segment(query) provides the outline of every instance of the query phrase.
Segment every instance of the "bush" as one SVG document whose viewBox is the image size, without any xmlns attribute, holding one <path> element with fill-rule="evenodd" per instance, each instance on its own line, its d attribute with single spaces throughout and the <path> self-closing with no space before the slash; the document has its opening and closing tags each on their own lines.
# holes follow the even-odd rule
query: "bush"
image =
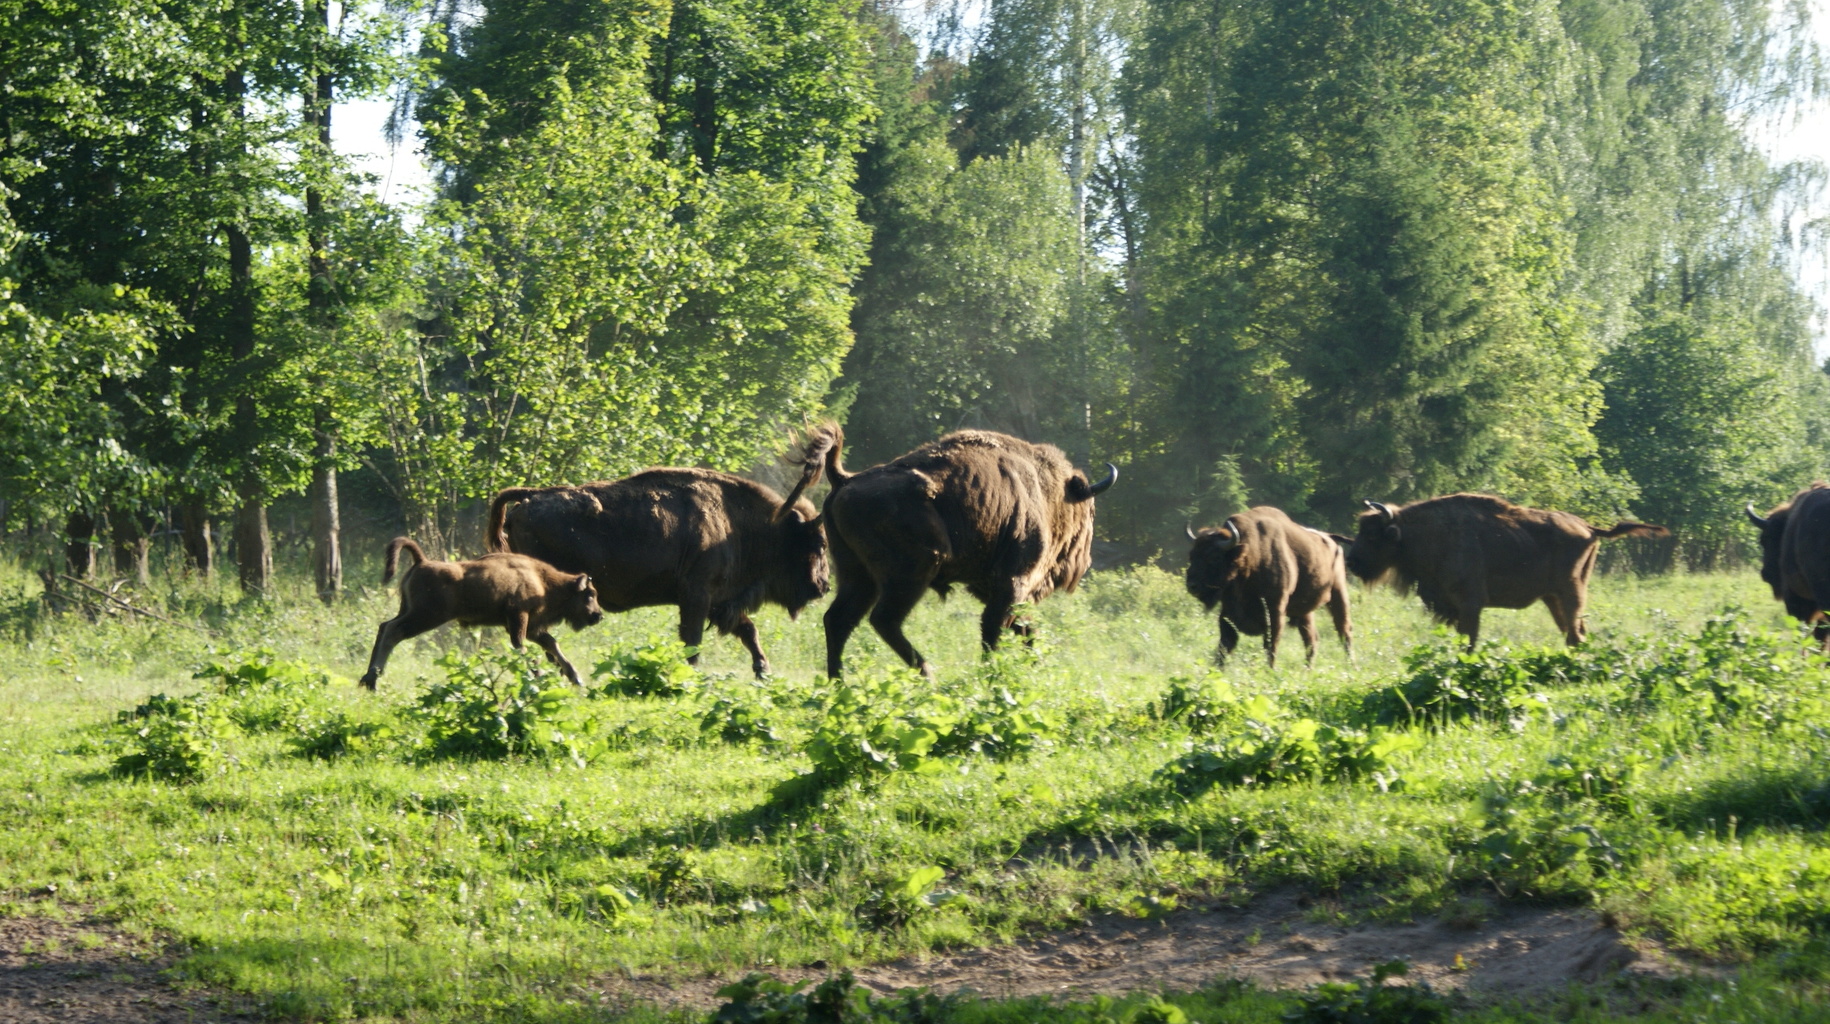
<svg viewBox="0 0 1830 1024">
<path fill-rule="evenodd" d="M 1423 725 L 1434 727 L 1465 718 L 1504 723 L 1521 730 L 1531 714 L 1549 709 L 1549 699 L 1541 690 L 1548 679 L 1568 679 L 1571 671 L 1581 671 L 1577 662 L 1559 652 L 1528 652 L 1521 657 L 1502 645 L 1486 645 L 1470 653 L 1451 645 L 1420 645 L 1403 659 L 1406 680 L 1370 695 L 1362 704 L 1360 719 L 1370 725 Z"/>
<path fill-rule="evenodd" d="M 446 682 L 428 687 L 409 713 L 426 727 L 426 754 L 437 757 L 468 757 L 494 759 L 522 755 L 569 758 L 581 767 L 603 752 L 606 744 L 596 735 L 600 725 L 579 703 L 575 690 L 569 684 L 547 685 L 556 677 L 535 664 L 530 653 L 505 650 L 466 657 L 452 651 L 435 663 L 446 672 Z"/>
<path fill-rule="evenodd" d="M 1244 720 L 1243 702 L 1232 686 L 1219 676 L 1211 673 L 1195 679 L 1181 676 L 1171 677 L 1158 704 L 1159 717 L 1165 721 L 1179 723 L 1193 733 L 1205 734 L 1223 727 L 1236 726 Z"/>
<path fill-rule="evenodd" d="M 687 660 L 696 654 L 696 649 L 671 641 L 652 639 L 645 643 L 629 647 L 619 646 L 599 661 L 592 673 L 594 680 L 605 680 L 591 691 L 592 696 L 671 697 L 684 695 L 698 672 Z"/>
<path fill-rule="evenodd" d="M 175 782 L 193 782 L 224 771 L 228 760 L 224 740 L 236 730 L 233 721 L 215 699 L 200 695 L 178 700 L 157 694 L 134 710 L 119 717 L 134 730 L 129 738 L 129 751 L 116 759 L 110 768 L 115 774 L 149 776 Z"/>
<path fill-rule="evenodd" d="M 1542 890 L 1561 876 L 1582 883 L 1627 865 L 1630 852 L 1619 845 L 1620 829 L 1606 826 L 1611 815 L 1630 816 L 1638 812 L 1629 788 L 1646 761 L 1642 754 L 1628 752 L 1609 758 L 1559 756 L 1549 759 L 1547 770 L 1521 781 L 1491 780 L 1483 789 L 1482 804 L 1485 815 L 1484 830 L 1474 850 L 1489 880 L 1503 892 Z"/>
<path fill-rule="evenodd" d="M 805 749 L 822 781 L 831 782 L 903 771 L 930 773 L 943 769 L 941 758 L 975 751 L 999 760 L 1018 756 L 1049 740 L 1055 733 L 1054 721 L 1034 710 L 1033 699 L 1000 685 L 987 692 L 968 689 L 964 694 L 941 692 L 918 695 L 905 684 L 908 673 L 840 685 L 833 693 Z"/>
<path fill-rule="evenodd" d="M 783 740 L 769 716 L 775 709 L 774 701 L 766 691 L 758 691 L 759 706 L 746 703 L 735 697 L 724 695 L 715 697 L 711 706 L 699 721 L 702 734 L 714 735 L 723 742 L 737 744 L 758 742 L 766 746 L 774 746 Z"/>
<path fill-rule="evenodd" d="M 1292 1024 L 1435 1024 L 1449 1019 L 1452 1007 L 1451 1001 L 1436 993 L 1426 982 L 1415 985 L 1386 985 L 1386 979 L 1408 974 L 1408 965 L 1400 960 L 1394 960 L 1374 967 L 1369 978 L 1363 981 L 1321 984 L 1310 992 L 1297 996 L 1298 1006 L 1284 1014 L 1283 1019 Z"/>
<path fill-rule="evenodd" d="M 384 723 L 357 721 L 341 711 L 315 722 L 299 724 L 298 734 L 287 740 L 295 755 L 329 761 L 349 754 L 380 751 L 393 743 L 396 736 L 394 728 Z"/>
<path fill-rule="evenodd" d="M 809 983 L 786 984 L 765 973 L 753 973 L 716 993 L 727 1001 L 711 1015 L 712 1024 L 937 1024 L 951 1017 L 956 998 L 942 998 L 921 990 L 905 990 L 889 997 L 873 998 L 869 990 L 858 985 L 849 971 L 844 971 L 805 993 L 799 991 Z"/>
<path fill-rule="evenodd" d="M 1262 694 L 1241 704 L 1242 727 L 1222 739 L 1194 746 L 1189 752 L 1163 766 L 1155 777 L 1189 796 L 1217 786 L 1244 786 L 1308 780 L 1337 781 L 1371 778 L 1385 790 L 1399 782 L 1391 761 L 1398 754 L 1419 748 L 1422 741 L 1414 734 L 1375 727 L 1371 732 L 1325 724 L 1306 718 L 1293 718 Z"/>
</svg>

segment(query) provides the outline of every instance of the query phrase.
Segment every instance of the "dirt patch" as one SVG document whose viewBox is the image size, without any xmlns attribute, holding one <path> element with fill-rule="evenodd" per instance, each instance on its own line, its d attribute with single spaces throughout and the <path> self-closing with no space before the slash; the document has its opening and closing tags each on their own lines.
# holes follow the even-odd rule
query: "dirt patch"
<svg viewBox="0 0 1830 1024">
<path fill-rule="evenodd" d="M 208 1024 L 251 1019 L 247 1015 L 228 1010 L 206 995 L 180 991 L 161 975 L 177 958 L 156 946 L 130 936 L 104 922 L 80 919 L 67 921 L 38 916 L 0 917 L 0 1021 L 16 1024 Z"/>
<path fill-rule="evenodd" d="M 969 990 L 988 997 L 1121 995 L 1142 990 L 1199 988 L 1220 979 L 1245 979 L 1268 988 L 1306 988 L 1319 983 L 1365 976 L 1370 966 L 1401 957 L 1411 964 L 1410 978 L 1443 989 L 1490 995 L 1517 995 L 1625 974 L 1669 979 L 1688 971 L 1653 943 L 1630 943 L 1591 912 L 1504 906 L 1479 925 L 1436 921 L 1409 925 L 1316 923 L 1294 895 L 1267 895 L 1244 907 L 1179 912 L 1156 922 L 1109 916 L 1084 927 L 1016 945 L 895 961 L 853 971 L 859 982 L 881 993 L 905 987 L 927 987 L 945 993 Z M 670 979 L 641 976 L 603 981 L 600 987 L 612 999 L 701 1008 L 718 1005 L 715 992 L 732 978 Z M 775 971 L 790 980 L 824 978 L 826 970 Z"/>
</svg>

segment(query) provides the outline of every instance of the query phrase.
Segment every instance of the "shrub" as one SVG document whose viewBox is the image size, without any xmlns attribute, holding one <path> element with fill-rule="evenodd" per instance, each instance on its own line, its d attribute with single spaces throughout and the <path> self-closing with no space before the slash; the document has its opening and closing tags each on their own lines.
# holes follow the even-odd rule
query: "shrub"
<svg viewBox="0 0 1830 1024">
<path fill-rule="evenodd" d="M 822 781 L 832 782 L 902 771 L 926 773 L 942 770 L 941 758 L 975 751 L 1000 760 L 1020 755 L 1049 740 L 1056 730 L 1052 720 L 1033 709 L 1033 699 L 1000 685 L 989 692 L 915 694 L 904 684 L 905 674 L 844 684 L 835 689 L 805 749 Z"/>
<path fill-rule="evenodd" d="M 1243 702 L 1232 686 L 1219 676 L 1211 673 L 1194 679 L 1181 676 L 1171 677 L 1158 703 L 1160 719 L 1181 724 L 1191 732 L 1201 734 L 1212 732 L 1224 726 L 1231 728 L 1244 720 Z"/>
<path fill-rule="evenodd" d="M 782 738 L 769 716 L 775 709 L 774 701 L 768 693 L 759 689 L 757 705 L 748 704 L 733 696 L 723 695 L 715 697 L 711 706 L 699 721 L 702 734 L 714 735 L 723 742 L 737 744 L 757 742 L 770 746 L 780 743 Z"/>
<path fill-rule="evenodd" d="M 618 646 L 598 662 L 592 673 L 594 680 L 603 680 L 603 684 L 591 690 L 592 696 L 671 697 L 684 695 L 697 673 L 688 660 L 697 650 L 674 641 L 652 639 L 645 643 L 629 647 Z"/>
<path fill-rule="evenodd" d="M 1391 725 L 1421 724 L 1434 727 L 1465 718 L 1508 723 L 1516 730 L 1522 728 L 1532 713 L 1548 710 L 1549 698 L 1540 691 L 1547 677 L 1558 678 L 1577 663 L 1536 652 L 1520 659 L 1502 645 L 1486 645 L 1470 653 L 1451 645 L 1420 645 L 1403 659 L 1406 680 L 1373 693 L 1363 702 L 1360 717 L 1366 724 Z"/>
<path fill-rule="evenodd" d="M 330 760 L 350 754 L 379 751 L 394 742 L 396 735 L 394 728 L 384 723 L 357 721 L 341 711 L 311 723 L 300 723 L 297 734 L 287 740 L 294 753 L 302 757 Z"/>
<path fill-rule="evenodd" d="M 223 709 L 239 727 L 250 732 L 263 732 L 296 728 L 302 716 L 337 678 L 323 669 L 297 662 L 278 659 L 270 648 L 259 648 L 235 660 L 225 651 L 217 651 L 217 659 L 206 663 L 194 673 L 193 678 L 212 683 L 228 698 Z"/>
<path fill-rule="evenodd" d="M 1426 982 L 1413 985 L 1386 985 L 1386 979 L 1407 974 L 1409 967 L 1400 959 L 1375 966 L 1367 980 L 1323 984 L 1297 997 L 1298 1006 L 1284 1014 L 1283 1019 L 1292 1024 L 1434 1024 L 1448 1020 L 1452 1009 L 1451 1001 L 1436 993 Z"/>
<path fill-rule="evenodd" d="M 849 971 L 844 971 L 803 994 L 806 981 L 790 985 L 764 973 L 754 973 L 717 991 L 718 996 L 727 1000 L 709 1018 L 715 1024 L 937 1024 L 952 1017 L 957 998 L 943 998 L 921 990 L 908 989 L 888 997 L 873 998 L 869 990 L 858 985 Z"/>
<path fill-rule="evenodd" d="M 128 744 L 130 750 L 115 760 L 110 769 L 119 775 L 144 775 L 175 782 L 193 782 L 226 770 L 225 740 L 236 728 L 217 700 L 201 695 L 177 700 L 158 693 L 130 713 L 124 713 L 120 718 L 134 728 Z"/>
<path fill-rule="evenodd" d="M 1421 740 L 1413 734 L 1376 727 L 1370 732 L 1320 723 L 1308 718 L 1294 718 L 1261 694 L 1242 703 L 1242 727 L 1220 740 L 1199 744 L 1158 771 L 1156 778 L 1191 796 L 1216 786 L 1243 786 L 1307 780 L 1342 781 L 1371 777 L 1383 789 L 1392 787 L 1399 779 L 1391 763 L 1394 756 L 1421 747 Z"/>
<path fill-rule="evenodd" d="M 1630 795 L 1630 786 L 1646 759 L 1635 751 L 1608 759 L 1562 756 L 1550 758 L 1547 769 L 1524 781 L 1490 780 L 1483 790 L 1484 830 L 1474 849 L 1489 880 L 1505 893 L 1544 888 L 1563 875 L 1581 883 L 1626 865 L 1631 857 L 1618 843 L 1620 830 L 1607 826 L 1609 815 L 1632 815 L 1637 809 Z"/>
<path fill-rule="evenodd" d="M 446 681 L 426 689 L 409 713 L 426 727 L 426 754 L 437 757 L 461 756 L 494 759 L 517 755 L 568 757 L 581 767 L 604 751 L 604 741 L 596 735 L 600 724 L 580 704 L 571 685 L 549 686 L 554 676 L 535 664 L 530 653 L 510 651 L 490 651 L 470 658 L 451 652 L 435 663 L 446 672 Z"/>
</svg>

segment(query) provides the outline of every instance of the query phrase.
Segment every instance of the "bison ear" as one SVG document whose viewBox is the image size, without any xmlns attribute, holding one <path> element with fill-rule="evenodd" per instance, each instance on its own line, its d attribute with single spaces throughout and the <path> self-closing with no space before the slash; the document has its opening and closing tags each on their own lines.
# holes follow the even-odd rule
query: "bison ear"
<svg viewBox="0 0 1830 1024">
<path fill-rule="evenodd" d="M 592 586 L 592 582 L 589 574 L 580 574 L 575 581 L 575 588 L 581 592 L 588 592 Z"/>
</svg>

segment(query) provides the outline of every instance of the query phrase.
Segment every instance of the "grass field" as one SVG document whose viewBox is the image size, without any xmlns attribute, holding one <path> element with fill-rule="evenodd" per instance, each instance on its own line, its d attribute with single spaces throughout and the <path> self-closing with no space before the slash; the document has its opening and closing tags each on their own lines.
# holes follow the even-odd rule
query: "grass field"
<svg viewBox="0 0 1830 1024">
<path fill-rule="evenodd" d="M 1477 912 L 1499 900 L 1591 906 L 1699 961 L 1735 965 L 1737 981 L 1681 984 L 1654 1000 L 1460 1007 L 1469 1019 L 1816 1020 L 1830 963 L 1821 938 L 1830 922 L 1830 686 L 1752 573 L 1595 581 L 1589 648 L 1566 656 L 1543 609 L 1488 613 L 1484 651 L 1462 659 L 1411 598 L 1356 589 L 1356 662 L 1328 634 L 1313 670 L 1290 635 L 1277 672 L 1248 648 L 1219 675 L 1209 669 L 1216 628 L 1173 576 L 1149 569 L 1102 573 L 1036 609 L 1042 644 L 981 662 L 972 601 L 923 602 L 910 635 L 940 670 L 934 684 L 908 676 L 867 629 L 855 638 L 845 687 L 825 681 L 818 606 L 796 624 L 771 609 L 758 619 L 778 677 L 758 687 L 735 640 L 710 640 L 697 674 L 670 661 L 671 609 L 632 613 L 559 641 L 576 665 L 610 664 L 591 697 L 539 693 L 557 682 L 499 654 L 501 637 L 443 630 L 399 648 L 376 696 L 352 687 L 393 595 L 373 587 L 328 610 L 297 587 L 267 603 L 241 602 L 229 585 L 165 584 L 142 600 L 199 629 L 44 614 L 28 572 L 5 564 L 0 577 L 0 914 L 98 912 L 185 943 L 184 977 L 242 993 L 278 1017 L 407 1021 L 643 1019 L 663 1012 L 604 1005 L 591 979 L 877 962 L 906 953 L 1002 943 L 1106 913 L 1154 916 L 1285 886 L 1316 894 L 1331 915 L 1381 921 Z M 1174 1019 L 1155 1003 L 1046 1009 L 1031 1001 L 984 1001 L 896 1020 Z M 1275 1020 L 1297 1005 L 1293 996 L 1224 987 L 1173 998 L 1193 1020 Z M 492 672 L 497 693 L 529 689 L 505 711 L 487 695 Z M 674 696 L 628 696 L 615 690 L 678 686 Z"/>
</svg>

